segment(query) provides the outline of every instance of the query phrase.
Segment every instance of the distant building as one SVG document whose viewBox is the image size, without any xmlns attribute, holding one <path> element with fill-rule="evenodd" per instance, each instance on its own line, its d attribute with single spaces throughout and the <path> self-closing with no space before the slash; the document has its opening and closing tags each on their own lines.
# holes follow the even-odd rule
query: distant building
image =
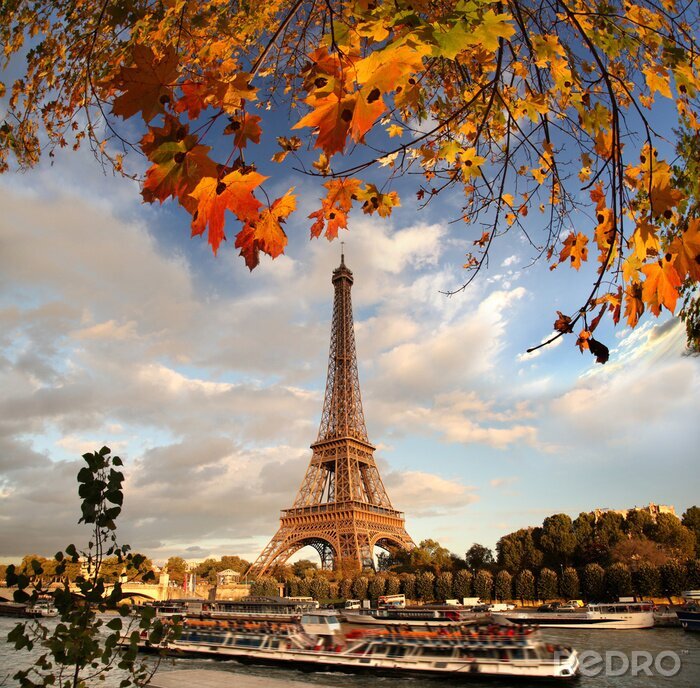
<svg viewBox="0 0 700 688">
<path fill-rule="evenodd" d="M 669 514 L 677 518 L 678 518 L 673 505 L 658 505 L 650 502 L 649 505 L 642 507 L 636 507 L 629 509 L 618 510 L 603 508 L 596 509 L 592 512 L 596 521 L 605 513 L 615 513 L 621 515 L 625 520 L 630 512 L 636 510 L 648 513 L 654 522 L 655 522 L 659 514 Z"/>
<path fill-rule="evenodd" d="M 216 574 L 217 580 L 217 587 L 233 585 L 237 585 L 239 582 L 241 574 L 238 572 L 231 569 L 227 569 L 222 571 L 221 571 Z"/>
</svg>

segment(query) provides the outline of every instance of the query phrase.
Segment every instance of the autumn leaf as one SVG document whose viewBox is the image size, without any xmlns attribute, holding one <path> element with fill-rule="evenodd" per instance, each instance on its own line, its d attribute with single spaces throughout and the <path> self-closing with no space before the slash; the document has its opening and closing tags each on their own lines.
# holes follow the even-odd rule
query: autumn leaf
<svg viewBox="0 0 700 688">
<path fill-rule="evenodd" d="M 224 228 L 224 214 L 227 209 L 233 212 L 243 222 L 254 222 L 258 217 L 261 204 L 251 192 L 267 178 L 256 172 L 242 173 L 238 169 L 219 180 L 214 177 L 203 177 L 190 195 L 198 202 L 192 223 L 192 235 L 202 235 L 209 225 L 208 240 L 215 254 L 221 242 L 225 239 Z"/>
<path fill-rule="evenodd" d="M 236 236 L 235 247 L 240 249 L 240 254 L 244 259 L 249 269 L 253 270 L 259 263 L 259 252 L 261 251 L 275 258 L 282 254 L 287 243 L 287 236 L 281 226 L 290 213 L 296 209 L 296 198 L 292 193 L 293 189 L 290 189 L 283 197 L 276 199 L 270 207 L 262 210 L 257 219 L 248 222 Z"/>
<path fill-rule="evenodd" d="M 360 200 L 364 201 L 362 208 L 365 214 L 373 214 L 376 212 L 382 217 L 386 217 L 390 215 L 393 207 L 400 206 L 399 198 L 397 193 L 393 191 L 387 194 L 379 192 L 376 186 L 372 184 L 368 184 L 359 195 Z"/>
<path fill-rule="evenodd" d="M 158 114 L 164 112 L 164 106 L 172 100 L 172 87 L 177 78 L 179 58 L 174 48 L 168 46 L 163 57 L 157 57 L 151 48 L 137 43 L 132 50 L 133 67 L 122 67 L 113 85 L 124 93 L 114 98 L 112 106 L 112 113 L 127 119 L 139 112 L 147 124 Z"/>
<path fill-rule="evenodd" d="M 202 177 L 217 176 L 217 164 L 207 155 L 211 147 L 200 145 L 198 136 L 188 134 L 188 126 L 182 124 L 174 117 L 168 115 L 164 127 L 151 127 L 141 140 L 141 148 L 153 165 L 147 170 L 142 192 L 144 200 L 150 203 L 156 200 L 162 202 L 169 197 L 177 198 L 188 211 L 193 212 L 196 206 L 195 201 L 189 195 L 194 189 Z"/>
<path fill-rule="evenodd" d="M 339 229 L 347 227 L 347 214 L 351 208 L 353 201 L 359 199 L 361 182 L 358 178 L 345 178 L 333 179 L 323 184 L 328 191 L 326 196 L 322 201 L 322 208 L 309 215 L 309 219 L 316 219 L 310 230 L 312 238 L 317 238 L 325 231 L 325 235 L 328 240 L 336 239 Z"/>
<path fill-rule="evenodd" d="M 563 262 L 569 258 L 572 267 L 579 271 L 582 261 L 587 261 L 588 253 L 587 247 L 588 243 L 588 237 L 581 233 L 575 234 L 573 232 L 564 240 L 564 245 L 559 258 L 559 262 Z"/>
<path fill-rule="evenodd" d="M 313 103 L 313 109 L 291 128 L 296 129 L 307 127 L 312 127 L 317 129 L 315 147 L 322 148 L 325 155 L 329 157 L 344 150 L 348 133 L 353 119 L 357 95 L 341 98 L 334 93 Z"/>
<path fill-rule="evenodd" d="M 553 326 L 554 330 L 565 334 L 572 332 L 571 318 L 560 311 L 556 310 L 558 317 Z"/>
<path fill-rule="evenodd" d="M 280 136 L 276 138 L 278 145 L 283 149 L 272 156 L 272 161 L 278 163 L 283 162 L 287 155 L 291 152 L 298 150 L 302 144 L 301 139 L 295 136 L 289 137 L 289 138 Z"/>
<path fill-rule="evenodd" d="M 673 258 L 672 254 L 667 254 L 663 259 L 651 264 L 643 265 L 642 270 L 646 277 L 642 290 L 642 300 L 648 304 L 651 311 L 658 316 L 663 305 L 673 314 L 681 285 L 681 280 L 673 265 Z"/>
<path fill-rule="evenodd" d="M 576 341 L 576 346 L 578 346 L 581 352 L 589 348 L 589 340 L 591 337 L 591 333 L 586 328 L 580 332 Z"/>
<path fill-rule="evenodd" d="M 588 347 L 590 351 L 596 358 L 596 362 L 604 364 L 608 361 L 609 357 L 609 351 L 608 347 L 592 337 L 588 338 Z"/>
<path fill-rule="evenodd" d="M 230 118 L 230 122 L 224 130 L 225 134 L 234 134 L 234 144 L 238 149 L 244 149 L 249 141 L 259 145 L 262 132 L 259 122 L 263 119 L 258 116 L 244 113 L 242 118 Z"/>
<path fill-rule="evenodd" d="M 693 280 L 697 281 L 700 280 L 700 218 L 693 218 L 688 223 L 687 229 L 674 239 L 670 246 L 670 253 L 677 255 L 673 266 L 680 277 L 688 276 Z"/>
<path fill-rule="evenodd" d="M 633 282 L 625 288 L 625 315 L 628 325 L 633 329 L 637 324 L 639 319 L 644 312 L 645 308 L 644 302 L 642 296 L 642 284 L 638 282 Z"/>
</svg>

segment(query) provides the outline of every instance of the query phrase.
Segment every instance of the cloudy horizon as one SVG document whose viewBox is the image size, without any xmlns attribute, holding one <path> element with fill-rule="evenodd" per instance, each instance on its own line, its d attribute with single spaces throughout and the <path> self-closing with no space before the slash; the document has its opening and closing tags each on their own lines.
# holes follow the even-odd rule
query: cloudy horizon
<svg viewBox="0 0 700 688">
<path fill-rule="evenodd" d="M 318 190 L 301 185 L 301 212 L 289 224 L 289 252 L 275 261 L 265 259 L 251 275 L 229 244 L 214 258 L 204 241 L 190 240 L 183 216 L 171 208 L 142 206 L 132 182 L 97 174 L 88 153 L 78 153 L 22 175 L 0 176 L 0 262 L 0 487 L 3 530 L 0 560 L 11 561 L 31 552 L 47 556 L 71 542 L 87 541 L 85 529 L 78 526 L 79 506 L 75 481 L 81 454 L 107 444 L 125 460 L 125 506 L 118 537 L 159 562 L 175 555 L 191 559 L 234 554 L 253 560 L 278 527 L 279 510 L 291 506 L 309 460 L 323 405 L 333 294 L 330 276 L 339 261 L 340 243 L 308 240 L 304 208 L 313 209 Z M 406 514 L 406 528 L 416 542 L 430 536 L 461 556 L 474 541 L 493 547 L 499 536 L 561 511 L 572 515 L 602 507 L 627 508 L 652 502 L 675 505 L 679 514 L 694 503 L 700 470 L 693 459 L 700 436 L 695 412 L 700 360 L 684 354 L 684 329 L 675 319 L 645 320 L 634 332 L 602 325 L 600 336 L 611 348 L 611 362 L 601 367 L 575 350 L 570 339 L 527 356 L 525 349 L 550 335 L 555 309 L 570 311 L 583 291 L 577 275 L 531 266 L 527 242 L 515 239 L 492 257 L 491 268 L 466 291 L 449 299 L 441 293 L 462 283 L 461 259 L 472 242 L 452 228 L 436 208 L 418 214 L 408 200 L 390 221 L 380 222 L 354 211 L 344 235 L 346 262 L 354 273 L 353 300 L 361 389 L 369 434 L 391 501 Z"/>
</svg>

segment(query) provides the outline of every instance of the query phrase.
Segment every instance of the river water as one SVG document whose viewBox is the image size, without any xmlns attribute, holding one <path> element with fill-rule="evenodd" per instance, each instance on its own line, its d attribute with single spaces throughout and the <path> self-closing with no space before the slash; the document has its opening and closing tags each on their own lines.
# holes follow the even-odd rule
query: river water
<svg viewBox="0 0 700 688">
<path fill-rule="evenodd" d="M 685 632 L 679 628 L 656 628 L 645 630 L 543 630 L 542 635 L 551 641 L 573 646 L 583 655 L 584 671 L 576 685 L 581 688 L 652 688 L 670 685 L 674 688 L 698 688 L 700 684 L 700 633 Z M 166 659 L 162 660 L 159 671 L 169 671 L 175 669 L 207 669 L 231 673 L 231 688 L 236 686 L 235 678 L 238 673 L 274 678 L 297 687 L 299 682 L 310 685 L 355 688 L 435 688 L 442 685 L 469 685 L 478 688 L 489 686 L 524 686 L 521 682 L 485 682 L 477 680 L 462 681 L 451 677 L 423 678 L 390 677 L 323 672 L 308 673 L 284 668 L 242 665 L 230 660 L 224 661 L 197 659 Z M 0 688 L 16 685 L 10 677 L 18 669 L 27 667 L 31 662 L 26 651 L 17 651 L 3 640 L 18 620 L 0 617 Z M 112 680 L 98 683 L 106 688 L 114 688 L 119 684 L 116 676 Z"/>
</svg>

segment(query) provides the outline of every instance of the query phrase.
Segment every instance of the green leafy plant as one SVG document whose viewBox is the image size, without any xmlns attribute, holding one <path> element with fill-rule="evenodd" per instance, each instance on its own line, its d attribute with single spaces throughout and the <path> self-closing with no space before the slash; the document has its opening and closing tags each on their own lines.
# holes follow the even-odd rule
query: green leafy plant
<svg viewBox="0 0 700 688">
<path fill-rule="evenodd" d="M 32 619 L 17 624 L 6 638 L 18 650 L 42 650 L 31 666 L 17 671 L 13 677 L 22 688 L 41 686 L 57 686 L 61 688 L 78 688 L 117 674 L 120 688 L 146 685 L 157 669 L 158 662 L 146 662 L 138 657 L 138 641 L 145 637 L 154 647 L 178 637 L 180 630 L 178 623 L 164 623 L 155 617 L 155 608 L 147 606 L 136 609 L 126 602 L 121 579 L 108 585 L 103 569 L 106 557 L 115 557 L 122 566 L 127 580 L 139 579 L 145 582 L 154 579 L 154 574 L 144 566 L 146 559 L 143 555 L 132 553 L 128 545 L 118 545 L 115 523 L 123 504 L 121 461 L 107 446 L 98 451 L 82 455 L 86 463 L 77 474 L 82 515 L 79 522 L 91 526 L 92 532 L 87 549 L 80 551 L 72 544 L 55 555 L 55 576 L 63 576 L 69 564 L 81 564 L 81 573 L 71 585 L 66 576 L 58 587 L 46 585 L 41 561 L 32 559 L 29 572 L 19 572 L 14 565 L 7 568 L 7 586 L 18 586 L 13 598 L 30 606 L 43 599 L 51 599 L 58 612 L 58 623 Z"/>
</svg>

